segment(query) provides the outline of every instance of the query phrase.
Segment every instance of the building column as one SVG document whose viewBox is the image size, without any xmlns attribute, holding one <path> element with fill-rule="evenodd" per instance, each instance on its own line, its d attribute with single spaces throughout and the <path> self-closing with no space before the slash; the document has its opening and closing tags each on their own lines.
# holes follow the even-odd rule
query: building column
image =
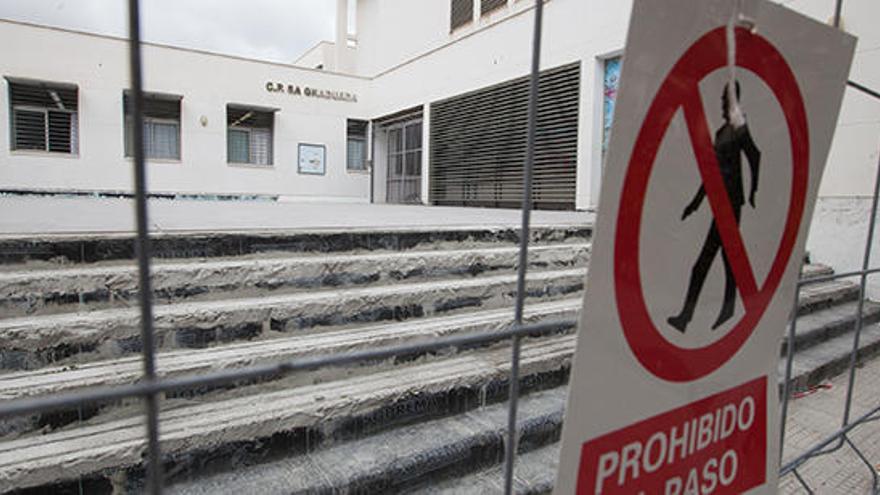
<svg viewBox="0 0 880 495">
<path fill-rule="evenodd" d="M 346 72 L 348 68 L 346 63 L 348 28 L 348 0 L 337 0 L 336 13 L 336 27 L 334 53 L 334 70 L 340 72 Z"/>
</svg>

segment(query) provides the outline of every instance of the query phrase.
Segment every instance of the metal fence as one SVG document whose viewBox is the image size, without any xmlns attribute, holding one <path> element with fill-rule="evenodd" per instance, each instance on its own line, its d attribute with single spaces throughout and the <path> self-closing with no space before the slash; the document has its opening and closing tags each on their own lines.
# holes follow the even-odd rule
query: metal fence
<svg viewBox="0 0 880 495">
<path fill-rule="evenodd" d="M 139 383 L 0 402 L 0 419 L 79 406 L 89 403 L 127 398 L 143 398 L 145 402 L 147 445 L 146 472 L 148 492 L 159 495 L 163 491 L 162 455 L 159 439 L 159 394 L 202 387 L 214 387 L 238 382 L 283 376 L 304 371 L 428 352 L 449 348 L 512 340 L 507 437 L 504 463 L 505 493 L 512 493 L 517 438 L 516 433 L 517 406 L 519 395 L 519 368 L 521 339 L 525 336 L 535 336 L 557 332 L 561 325 L 576 325 L 574 321 L 530 324 L 523 324 L 523 314 L 530 226 L 532 175 L 535 146 L 537 102 L 542 32 L 543 1 L 535 2 L 528 114 L 527 152 L 524 167 L 524 184 L 514 324 L 504 331 L 442 338 L 427 342 L 332 355 L 324 355 L 272 364 L 251 366 L 239 369 L 170 378 L 159 378 L 156 374 L 152 291 L 150 275 L 152 252 L 149 234 L 143 141 L 143 94 L 139 0 L 128 0 L 129 47 L 132 107 L 137 236 L 136 249 L 139 270 L 143 376 Z M 874 493 L 878 493 L 878 473 L 849 436 L 854 429 L 866 423 L 880 418 L 880 404 L 855 420 L 850 417 L 860 337 L 863 326 L 862 310 L 866 294 L 867 276 L 880 273 L 880 268 L 869 268 L 880 189 L 880 162 L 878 165 L 862 270 L 800 281 L 797 287 L 844 278 L 860 277 L 860 286 L 857 321 L 848 373 L 849 379 L 841 426 L 837 431 L 781 467 L 780 476 L 793 474 L 810 494 L 814 492 L 798 471 L 814 457 L 831 453 L 848 445 L 872 472 Z M 794 346 L 789 344 L 782 404 L 780 446 L 784 445 L 785 428 L 791 394 L 790 381 Z M 879 100 L 879 93 L 850 80 L 848 85 Z M 788 334 L 789 342 L 793 342 L 797 321 L 793 316 Z M 835 25 L 839 25 L 842 0 L 836 0 Z"/>
</svg>

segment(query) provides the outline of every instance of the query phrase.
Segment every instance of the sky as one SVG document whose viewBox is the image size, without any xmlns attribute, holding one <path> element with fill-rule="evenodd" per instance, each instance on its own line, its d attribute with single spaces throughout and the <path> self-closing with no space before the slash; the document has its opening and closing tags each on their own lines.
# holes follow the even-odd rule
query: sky
<svg viewBox="0 0 880 495">
<path fill-rule="evenodd" d="M 320 40 L 333 40 L 335 7 L 335 0 L 141 0 L 142 21 L 142 37 L 146 41 L 223 53 L 258 59 L 290 63 Z M 83 31 L 122 36 L 127 36 L 127 0 L 0 0 L 0 18 L 68 28 Z"/>
</svg>

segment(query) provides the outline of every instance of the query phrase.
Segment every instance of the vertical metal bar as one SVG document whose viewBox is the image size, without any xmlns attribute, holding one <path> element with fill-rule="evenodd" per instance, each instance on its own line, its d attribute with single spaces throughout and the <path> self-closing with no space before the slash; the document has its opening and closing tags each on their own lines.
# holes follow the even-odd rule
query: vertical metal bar
<svg viewBox="0 0 880 495">
<path fill-rule="evenodd" d="M 878 208 L 878 196 L 880 196 L 880 160 L 878 160 L 877 170 L 875 178 L 875 184 L 869 222 L 865 249 L 862 266 L 862 272 L 860 279 L 859 299 L 857 304 L 858 310 L 852 353 L 850 357 L 849 378 L 842 425 L 845 426 L 849 423 L 855 376 L 855 369 L 858 357 L 860 335 L 863 328 L 863 314 L 867 283 L 867 271 L 869 266 Z"/>
<path fill-rule="evenodd" d="M 524 301 L 526 288 L 526 276 L 528 261 L 528 246 L 530 234 L 530 216 L 532 205 L 532 176 L 535 147 L 538 89 L 539 85 L 543 6 L 544 0 L 537 0 L 535 8 L 534 27 L 532 45 L 532 59 L 528 113 L 528 127 L 526 159 L 524 165 L 524 179 L 522 205 L 522 223 L 520 235 L 520 242 L 515 309 L 515 325 L 522 325 Z M 513 487 L 514 457 L 516 453 L 517 431 L 516 419 L 519 394 L 519 365 L 521 340 L 520 336 L 514 336 L 512 343 L 512 352 L 509 391 L 508 431 L 505 455 L 505 494 L 511 495 Z"/>
<path fill-rule="evenodd" d="M 796 478 L 806 491 L 809 495 L 813 495 L 815 493 L 800 474 L 797 469 L 796 469 L 792 471 Z"/>
<path fill-rule="evenodd" d="M 138 261 L 139 283 L 139 297 L 142 333 L 144 380 L 150 382 L 155 380 L 155 367 L 151 280 L 150 275 L 151 248 L 149 239 L 146 197 L 146 178 L 143 133 L 143 98 L 139 0 L 129 0 L 129 50 L 132 91 L 131 95 L 132 123 L 136 217 L 137 229 L 136 250 Z M 146 411 L 148 444 L 147 472 L 148 492 L 157 495 L 162 493 L 162 472 L 159 436 L 158 397 L 155 393 L 144 395 Z"/>
<path fill-rule="evenodd" d="M 833 19 L 833 25 L 835 28 L 839 28 L 841 19 L 842 7 L 842 0 L 836 0 L 835 5 L 835 9 Z"/>
<path fill-rule="evenodd" d="M 878 484 L 880 484 L 880 479 L 878 476 L 877 470 L 869 460 L 865 456 L 862 452 L 850 439 L 846 433 L 841 437 L 850 447 L 868 469 L 872 477 L 872 493 L 877 493 L 878 488 Z"/>
<path fill-rule="evenodd" d="M 786 361 L 785 374 L 783 386 L 783 400 L 781 408 L 779 451 L 779 459 L 781 464 L 783 457 L 789 401 L 791 392 L 790 385 L 794 352 L 794 346 L 796 331 L 796 325 L 798 316 L 798 312 L 800 285 L 798 285 L 795 292 L 792 320 L 789 326 L 786 349 L 787 356 Z"/>
</svg>

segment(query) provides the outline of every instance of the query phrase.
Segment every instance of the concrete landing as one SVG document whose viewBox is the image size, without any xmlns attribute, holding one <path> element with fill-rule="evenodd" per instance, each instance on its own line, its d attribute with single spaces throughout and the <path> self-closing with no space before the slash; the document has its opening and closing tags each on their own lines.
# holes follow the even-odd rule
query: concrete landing
<svg viewBox="0 0 880 495">
<path fill-rule="evenodd" d="M 436 229 L 471 227 L 493 227 L 504 228 L 519 227 L 522 213 L 515 209 L 502 209 L 376 204 L 359 204 L 241 201 L 218 201 L 151 199 L 148 204 L 151 230 L 155 232 L 229 232 L 262 230 L 307 231 L 355 229 Z M 10 196 L 0 198 L 0 236 L 20 236 L 24 234 L 70 234 L 131 233 L 135 228 L 134 200 L 121 198 Z M 534 211 L 531 222 L 536 226 L 577 227 L 592 225 L 596 215 L 588 212 Z"/>
</svg>

